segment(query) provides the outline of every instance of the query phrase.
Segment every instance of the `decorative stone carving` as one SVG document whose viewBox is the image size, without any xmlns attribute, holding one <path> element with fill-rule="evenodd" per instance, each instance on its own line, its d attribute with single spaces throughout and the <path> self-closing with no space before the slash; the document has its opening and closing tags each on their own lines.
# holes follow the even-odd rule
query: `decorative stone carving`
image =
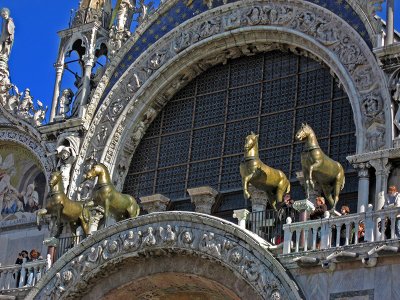
<svg viewBox="0 0 400 300">
<path fill-rule="evenodd" d="M 89 289 L 89 278 L 100 271 L 105 264 L 112 268 L 113 262 L 117 262 L 131 256 L 139 258 L 170 252 L 181 253 L 185 251 L 186 255 L 196 255 L 218 261 L 232 269 L 237 276 L 242 276 L 259 294 L 264 299 L 281 299 L 295 299 L 296 289 L 287 276 L 279 273 L 275 265 L 279 263 L 271 257 L 259 254 L 260 249 L 236 236 L 241 236 L 246 232 L 226 236 L 221 232 L 212 227 L 218 223 L 222 226 L 232 226 L 227 222 L 223 222 L 192 213 L 179 213 L 181 217 L 172 216 L 173 221 L 167 221 L 172 213 L 168 213 L 168 218 L 163 218 L 164 214 L 154 215 L 154 221 L 151 216 L 143 216 L 142 220 L 136 219 L 132 228 L 127 228 L 122 223 L 111 230 L 98 232 L 93 238 L 89 238 L 75 249 L 76 256 L 67 261 L 49 272 L 43 280 L 43 284 L 39 290 L 32 291 L 31 295 L 36 294 L 35 299 L 47 299 L 63 295 L 71 295 L 79 289 Z M 193 219 L 200 218 L 195 224 L 188 217 Z M 285 287 L 281 284 L 283 280 L 287 281 Z M 293 285 L 292 290 L 288 291 L 287 287 Z M 166 223 L 159 225 L 162 218 Z M 61 287 L 62 293 L 59 288 L 54 289 L 54 286 Z M 50 272 L 59 273 L 55 276 Z M 252 239 L 249 235 L 246 239 Z M 143 236 L 142 232 L 146 232 Z"/>
<path fill-rule="evenodd" d="M 293 203 L 293 208 L 300 212 L 305 211 L 309 212 L 313 211 L 315 207 L 313 203 L 307 199 L 305 200 L 298 200 Z"/>
<path fill-rule="evenodd" d="M 59 106 L 58 111 L 56 118 L 56 120 L 59 119 L 63 120 L 64 118 L 65 120 L 66 115 L 70 110 L 70 105 L 72 102 L 72 101 L 74 94 L 71 89 L 67 88 L 62 91 L 62 95 L 60 97 L 58 105 Z"/>
<path fill-rule="evenodd" d="M 2 23 L 2 27 L 0 39 L 0 52 L 1 60 L 6 61 L 6 63 L 8 59 L 13 45 L 14 40 L 14 36 L 15 26 L 13 20 L 10 16 L 10 10 L 7 8 L 2 8 L 0 14 L 3 19 Z"/>
<path fill-rule="evenodd" d="M 215 202 L 215 199 L 218 194 L 218 192 L 212 188 L 208 186 L 205 186 L 196 188 L 189 189 L 187 190 L 191 198 L 191 202 L 194 203 L 195 207 L 195 211 L 198 212 L 207 214 L 211 214 L 211 210 L 212 206 Z"/>
<path fill-rule="evenodd" d="M 256 188 L 250 184 L 249 187 L 249 191 L 251 195 L 250 201 L 251 201 L 252 206 L 252 210 L 253 212 L 258 211 L 265 211 L 267 206 L 268 200 L 267 196 L 265 192 L 261 190 Z"/>
<path fill-rule="evenodd" d="M 366 136 L 367 141 L 366 148 L 367 150 L 372 151 L 379 149 L 382 149 L 385 145 L 385 129 L 384 125 L 378 123 L 374 123 L 367 129 Z"/>
<path fill-rule="evenodd" d="M 64 191 L 65 193 L 68 189 L 71 172 L 72 167 L 75 162 L 79 149 L 80 143 L 80 139 L 77 133 L 64 133 L 59 136 L 57 142 L 57 167 L 60 171 L 62 175 L 62 179 L 64 187 Z"/>
<path fill-rule="evenodd" d="M 170 199 L 160 194 L 156 194 L 150 196 L 142 197 L 140 198 L 141 202 L 141 207 L 149 213 L 164 211 L 165 211 L 170 201 Z"/>
<path fill-rule="evenodd" d="M 241 209 L 239 210 L 234 210 L 233 218 L 237 218 L 238 220 L 238 225 L 243 228 L 246 228 L 246 220 L 248 219 L 248 215 L 251 213 L 246 209 Z"/>
</svg>

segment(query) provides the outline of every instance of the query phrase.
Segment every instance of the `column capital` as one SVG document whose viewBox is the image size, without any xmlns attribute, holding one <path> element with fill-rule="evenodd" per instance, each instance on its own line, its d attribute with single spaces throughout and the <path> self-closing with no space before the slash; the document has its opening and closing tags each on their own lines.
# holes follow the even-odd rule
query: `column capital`
<svg viewBox="0 0 400 300">
<path fill-rule="evenodd" d="M 250 184 L 248 189 L 251 195 L 250 201 L 251 201 L 253 213 L 255 211 L 265 211 L 268 203 L 268 199 L 267 194 L 263 191 L 255 187 Z"/>
<path fill-rule="evenodd" d="M 216 197 L 218 195 L 218 191 L 209 186 L 204 186 L 200 187 L 187 189 L 188 192 L 191 198 L 191 202 L 194 203 L 195 207 L 195 211 L 200 213 L 211 214 L 211 209 L 214 203 L 215 203 Z"/>
<path fill-rule="evenodd" d="M 250 211 L 246 209 L 240 209 L 238 210 L 234 210 L 233 213 L 233 218 L 237 218 L 239 222 L 243 220 L 247 220 L 248 218 L 249 213 L 250 215 Z"/>
<path fill-rule="evenodd" d="M 315 207 L 313 203 L 307 199 L 303 200 L 300 200 L 294 201 L 293 206 L 293 208 L 300 212 L 305 211 L 312 211 Z"/>
<path fill-rule="evenodd" d="M 357 170 L 358 170 L 358 177 L 361 178 L 369 178 L 369 172 L 368 170 L 371 166 L 372 165 L 368 162 L 364 162 L 360 163 L 356 163 L 352 164 L 353 168 Z"/>
<path fill-rule="evenodd" d="M 170 199 L 161 194 L 155 194 L 150 196 L 140 197 L 141 203 L 142 208 L 150 213 L 163 211 L 167 211 L 166 210 L 168 203 L 169 205 Z"/>
<path fill-rule="evenodd" d="M 388 158 L 384 157 L 385 158 L 381 158 L 370 160 L 369 163 L 375 170 L 377 175 L 384 175 L 388 176 L 392 167 L 392 165 L 388 160 Z"/>
</svg>

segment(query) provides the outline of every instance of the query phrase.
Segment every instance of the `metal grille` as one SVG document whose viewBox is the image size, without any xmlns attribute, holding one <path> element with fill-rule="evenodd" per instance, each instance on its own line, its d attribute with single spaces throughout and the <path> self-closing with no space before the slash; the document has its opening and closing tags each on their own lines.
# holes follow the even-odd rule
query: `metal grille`
<svg viewBox="0 0 400 300">
<path fill-rule="evenodd" d="M 296 171 L 301 171 L 300 156 L 303 145 L 294 140 L 294 134 L 303 122 L 309 123 L 316 132 L 321 148 L 332 158 L 341 162 L 348 173 L 355 174 L 353 170 L 346 160 L 346 156 L 355 152 L 356 142 L 352 109 L 347 96 L 339 87 L 327 68 L 312 59 L 278 51 L 230 60 L 227 64 L 217 66 L 203 73 L 175 95 L 151 125 L 134 155 L 125 183 L 124 191 L 138 197 L 161 193 L 175 201 L 188 199 L 187 189 L 204 185 L 212 186 L 222 194 L 221 211 L 243 207 L 243 202 L 239 165 L 243 155 L 244 138 L 252 131 L 260 133 L 260 157 L 266 164 L 284 171 L 291 180 L 295 196 L 302 197 L 302 192 L 296 178 Z M 346 187 L 345 193 L 353 195 L 356 187 Z M 176 204 L 175 208 L 189 207 Z"/>
</svg>

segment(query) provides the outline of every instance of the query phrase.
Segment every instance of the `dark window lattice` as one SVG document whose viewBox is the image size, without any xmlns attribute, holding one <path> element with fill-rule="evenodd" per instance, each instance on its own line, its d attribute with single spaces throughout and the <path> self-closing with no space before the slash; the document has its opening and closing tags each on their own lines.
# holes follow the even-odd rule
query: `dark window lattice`
<svg viewBox="0 0 400 300">
<path fill-rule="evenodd" d="M 150 126 L 135 153 L 125 182 L 124 191 L 137 197 L 160 193 L 174 200 L 188 199 L 187 189 L 204 185 L 212 186 L 224 195 L 220 209 L 244 206 L 239 168 L 243 155 L 244 138 L 252 131 L 260 133 L 260 157 L 266 164 L 284 171 L 292 182 L 292 192 L 295 197 L 303 197 L 300 185 L 296 179 L 296 172 L 301 170 L 300 155 L 303 145 L 294 140 L 294 134 L 303 122 L 310 124 L 316 132 L 321 148 L 332 158 L 341 162 L 349 175 L 354 177 L 354 171 L 346 160 L 346 156 L 355 152 L 356 142 L 353 115 L 349 100 L 330 73 L 328 68 L 309 58 L 276 51 L 235 59 L 224 65 L 216 66 L 200 75 L 174 96 Z M 347 186 L 344 192 L 353 196 L 356 186 Z"/>
</svg>

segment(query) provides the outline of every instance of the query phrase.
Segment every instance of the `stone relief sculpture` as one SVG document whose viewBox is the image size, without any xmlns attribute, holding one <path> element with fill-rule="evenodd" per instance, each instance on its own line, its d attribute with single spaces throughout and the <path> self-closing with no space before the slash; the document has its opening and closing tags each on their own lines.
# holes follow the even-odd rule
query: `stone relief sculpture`
<svg viewBox="0 0 400 300">
<path fill-rule="evenodd" d="M 290 192 L 290 183 L 286 176 L 282 171 L 274 169 L 266 165 L 259 159 L 258 146 L 258 135 L 252 133 L 247 136 L 244 148 L 244 161 L 240 165 L 240 172 L 242 179 L 244 196 L 247 200 L 252 197 L 248 190 L 249 184 L 261 190 L 265 191 L 273 208 L 276 208 L 276 204 L 282 202 L 283 195 Z"/>
<path fill-rule="evenodd" d="M 400 132 L 400 74 L 397 79 L 396 77 L 393 81 L 392 86 L 392 96 L 393 100 L 397 107 L 397 110 L 394 117 L 394 124 L 399 132 Z"/>
<path fill-rule="evenodd" d="M 309 197 L 315 185 L 319 185 L 334 211 L 339 198 L 339 192 L 343 189 L 345 182 L 344 170 L 340 163 L 333 160 L 324 154 L 318 143 L 315 133 L 310 126 L 306 124 L 302 124 L 301 128 L 298 131 L 295 136 L 296 140 L 301 141 L 305 141 L 305 145 L 301 154 L 301 161 L 302 169 L 305 181 L 307 197 Z"/>
<path fill-rule="evenodd" d="M 92 199 L 95 204 L 103 207 L 105 211 L 106 225 L 108 224 L 108 219 L 111 215 L 117 222 L 127 218 L 133 218 L 139 215 L 140 211 L 140 208 L 136 201 L 132 196 L 118 192 L 113 184 L 107 167 L 101 163 L 94 163 L 90 170 L 84 175 L 85 179 L 92 179 L 97 177 L 97 183 L 94 189 Z"/>
</svg>

